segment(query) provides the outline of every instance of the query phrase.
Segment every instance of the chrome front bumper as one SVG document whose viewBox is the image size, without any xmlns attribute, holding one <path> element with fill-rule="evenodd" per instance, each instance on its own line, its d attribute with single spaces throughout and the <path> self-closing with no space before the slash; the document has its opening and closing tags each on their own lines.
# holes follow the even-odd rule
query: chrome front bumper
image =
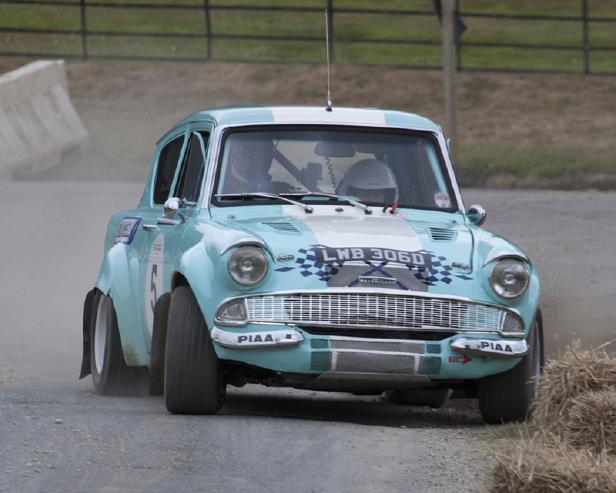
<svg viewBox="0 0 616 493">
<path fill-rule="evenodd" d="M 426 344 L 434 345 L 439 343 L 432 341 L 397 339 L 382 339 L 333 336 L 327 336 L 332 356 L 331 367 L 332 371 L 350 371 L 354 372 L 365 371 L 369 367 L 374 373 L 391 372 L 393 367 L 402 373 L 420 373 L 426 357 Z M 212 340 L 219 346 L 230 349 L 255 349 L 289 347 L 296 346 L 304 341 L 304 336 L 299 330 L 285 329 L 264 331 L 240 332 L 229 331 L 214 327 L 211 333 Z M 525 340 L 507 339 L 488 339 L 459 337 L 449 342 L 450 349 L 459 354 L 501 359 L 518 358 L 527 354 L 528 346 Z"/>
</svg>

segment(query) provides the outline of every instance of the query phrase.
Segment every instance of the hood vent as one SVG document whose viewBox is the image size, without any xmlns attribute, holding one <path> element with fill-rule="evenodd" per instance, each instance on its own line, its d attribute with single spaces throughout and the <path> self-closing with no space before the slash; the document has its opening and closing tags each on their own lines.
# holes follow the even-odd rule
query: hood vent
<svg viewBox="0 0 616 493">
<path fill-rule="evenodd" d="M 287 222 L 278 221 L 274 222 L 262 222 L 261 224 L 271 229 L 279 232 L 296 233 L 300 232 L 298 228 L 294 224 Z"/>
<path fill-rule="evenodd" d="M 429 228 L 430 236 L 433 241 L 452 241 L 456 239 L 457 233 L 455 230 L 446 228 L 431 227 Z"/>
</svg>

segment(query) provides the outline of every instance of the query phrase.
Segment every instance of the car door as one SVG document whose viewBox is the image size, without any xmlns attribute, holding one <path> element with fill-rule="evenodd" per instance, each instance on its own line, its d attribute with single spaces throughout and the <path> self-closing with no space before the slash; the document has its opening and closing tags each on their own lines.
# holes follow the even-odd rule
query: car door
<svg viewBox="0 0 616 493">
<path fill-rule="evenodd" d="M 144 227 L 148 229 L 149 237 L 144 243 L 141 257 L 143 296 L 141 296 L 142 329 L 147 348 L 151 348 L 151 341 L 153 326 L 154 308 L 159 297 L 170 290 L 171 277 L 182 253 L 182 236 L 199 210 L 199 201 L 206 168 L 206 151 L 209 138 L 209 131 L 189 131 L 187 142 L 174 175 L 173 183 L 161 196 L 166 192 L 167 198 L 181 198 L 182 205 L 174 217 L 166 217 L 164 213 L 164 205 L 157 204 Z M 157 193 L 154 186 L 154 195 Z"/>
</svg>

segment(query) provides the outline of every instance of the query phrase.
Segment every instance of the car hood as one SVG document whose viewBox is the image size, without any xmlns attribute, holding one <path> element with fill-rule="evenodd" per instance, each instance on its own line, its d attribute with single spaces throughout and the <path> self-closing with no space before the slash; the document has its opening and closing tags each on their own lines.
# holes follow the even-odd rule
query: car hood
<svg viewBox="0 0 616 493">
<path fill-rule="evenodd" d="M 276 262 L 276 272 L 298 271 L 305 276 L 315 275 L 330 286 L 385 287 L 398 287 L 402 289 L 420 289 L 436 282 L 448 284 L 457 276 L 463 278 L 472 271 L 473 243 L 472 234 L 459 214 L 434 211 L 401 210 L 395 215 L 373 208 L 373 214 L 367 215 L 359 208 L 349 207 L 318 205 L 310 215 L 297 206 L 252 206 L 227 208 L 224 214 L 219 213 L 217 220 L 258 240 L 266 245 Z"/>
</svg>

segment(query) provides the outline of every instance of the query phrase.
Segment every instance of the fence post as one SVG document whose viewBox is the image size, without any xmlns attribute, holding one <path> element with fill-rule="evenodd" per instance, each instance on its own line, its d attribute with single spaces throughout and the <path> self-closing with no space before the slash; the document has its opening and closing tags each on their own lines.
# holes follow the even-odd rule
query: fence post
<svg viewBox="0 0 616 493">
<path fill-rule="evenodd" d="M 441 39 L 443 58 L 443 69 L 445 112 L 445 116 L 446 124 L 445 129 L 451 139 L 450 155 L 453 163 L 457 164 L 457 146 L 456 111 L 455 82 L 454 38 L 455 37 L 454 28 L 455 0 L 442 0 L 442 27 Z"/>
<path fill-rule="evenodd" d="M 212 43 L 211 20 L 211 12 L 209 2 L 209 0 L 204 0 L 204 13 L 205 17 L 206 39 L 206 59 L 209 60 L 211 59 L 212 51 Z"/>
<path fill-rule="evenodd" d="M 87 33 L 86 8 L 86 0 L 80 0 L 80 28 L 81 32 L 82 52 L 82 60 L 87 61 L 88 59 Z"/>
<path fill-rule="evenodd" d="M 587 75 L 590 71 L 590 66 L 589 53 L 590 49 L 589 44 L 588 14 L 588 4 L 587 0 L 581 0 L 582 14 L 583 43 L 582 50 L 583 48 L 583 73 Z"/>
<path fill-rule="evenodd" d="M 329 30 L 329 54 L 330 62 L 333 63 L 334 61 L 334 35 L 333 12 L 333 0 L 327 0 L 327 14 Z"/>
<path fill-rule="evenodd" d="M 461 36 L 457 34 L 454 38 L 455 42 L 456 69 L 456 71 L 461 71 L 462 67 L 462 60 L 460 40 Z M 454 15 L 456 19 L 460 19 L 460 1 L 456 0 L 455 7 L 455 13 Z"/>
</svg>

